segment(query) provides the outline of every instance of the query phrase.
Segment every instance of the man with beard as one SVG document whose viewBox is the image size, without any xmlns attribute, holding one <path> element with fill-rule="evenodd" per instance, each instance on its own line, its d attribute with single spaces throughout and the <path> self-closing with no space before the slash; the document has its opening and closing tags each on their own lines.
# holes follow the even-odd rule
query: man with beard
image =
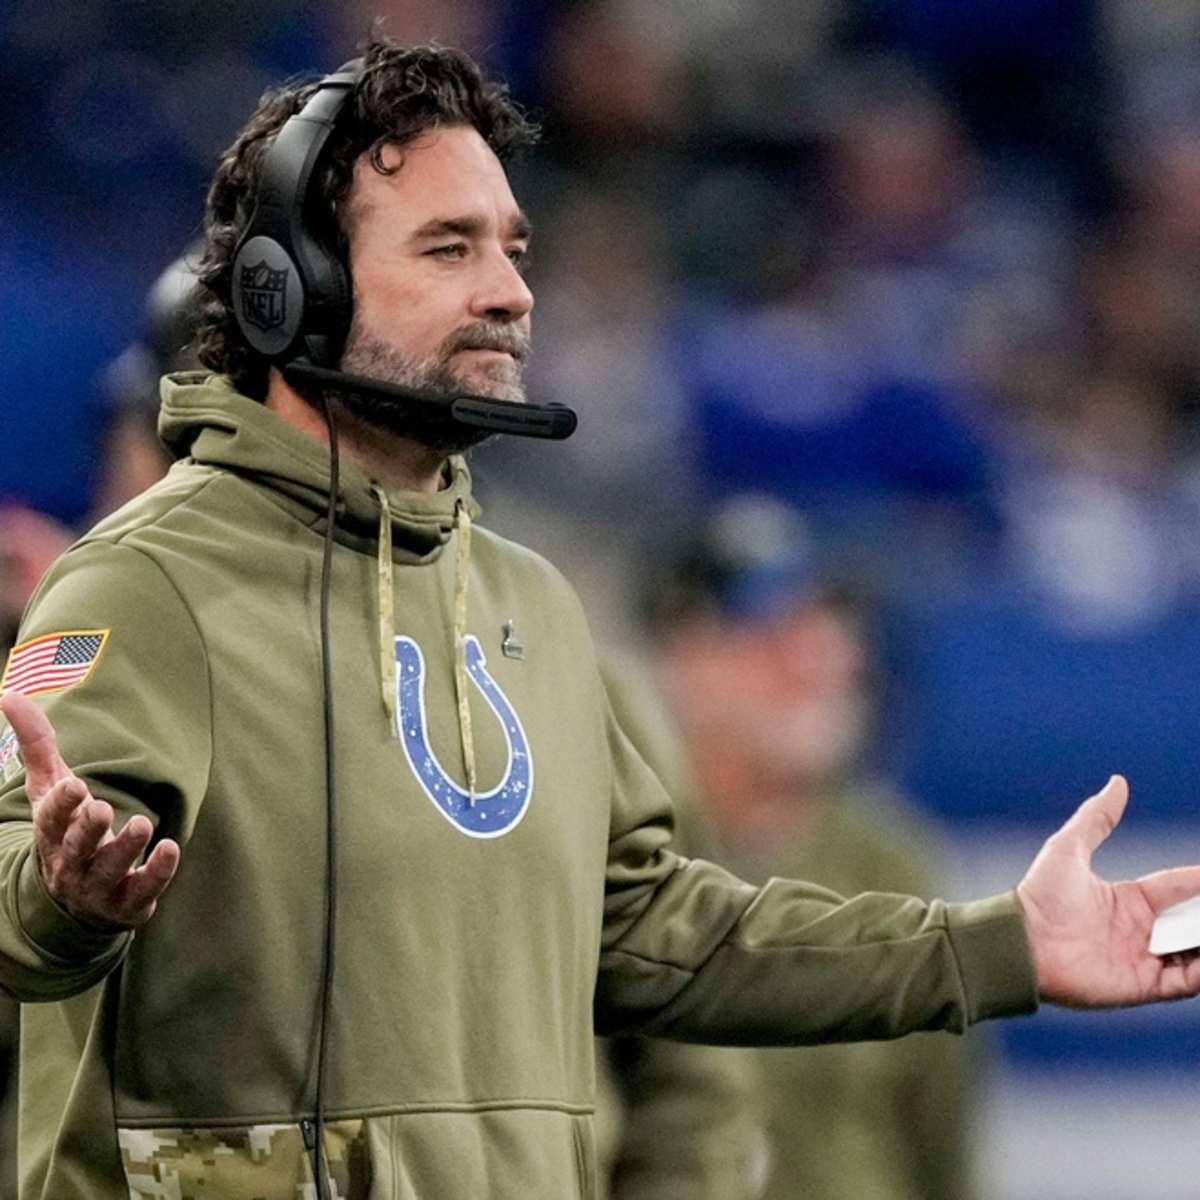
<svg viewBox="0 0 1200 1200">
<path fill-rule="evenodd" d="M 200 355 L 218 374 L 175 375 L 164 387 L 160 432 L 178 459 L 167 478 L 95 528 L 53 566 L 30 607 L 2 678 L 9 729 L 0 731 L 0 982 L 27 1003 L 23 1016 L 19 1169 L 22 1197 L 135 1198 L 592 1196 L 592 1026 L 703 1041 L 757 1043 L 884 1037 L 1031 1010 L 1040 998 L 1073 1005 L 1129 1004 L 1196 993 L 1200 969 L 1190 957 L 1154 958 L 1146 946 L 1155 912 L 1200 891 L 1196 867 L 1111 887 L 1090 872 L 1090 856 L 1120 818 L 1126 787 L 1116 778 L 1053 837 L 1014 893 L 960 906 L 872 894 L 849 900 L 796 881 L 756 888 L 670 850 L 670 802 L 611 715 L 578 601 L 545 561 L 474 526 L 468 469 L 453 451 L 515 416 L 533 301 L 520 271 L 530 237 L 500 160 L 531 135 L 518 110 L 460 54 L 373 41 L 354 70 L 267 96 L 220 166 L 210 194 Z M 298 326 L 292 262 L 277 253 L 282 236 L 330 277 Z M 281 183 L 273 149 L 300 145 L 302 163 Z"/>
</svg>

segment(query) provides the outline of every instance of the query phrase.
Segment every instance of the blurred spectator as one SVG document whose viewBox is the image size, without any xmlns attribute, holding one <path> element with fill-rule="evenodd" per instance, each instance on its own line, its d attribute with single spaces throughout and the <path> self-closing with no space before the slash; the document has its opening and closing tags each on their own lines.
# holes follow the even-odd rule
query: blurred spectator
<svg viewBox="0 0 1200 1200">
<path fill-rule="evenodd" d="M 743 1050 L 626 1037 L 598 1039 L 597 1147 L 603 1200 L 756 1200 L 761 1195 L 767 1164 L 761 1084 L 753 1056 Z M 621 728 L 661 779 L 675 803 L 675 845 L 684 853 L 720 860 L 709 820 L 694 801 L 695 787 L 679 736 L 665 712 L 648 674 L 631 657 L 611 656 L 602 667 L 609 700 Z"/>
<path fill-rule="evenodd" d="M 653 20 L 654 14 L 613 3 L 567 5 L 555 25 L 548 50 L 547 84 L 555 116 L 577 145 L 581 144 L 591 156 L 628 152 L 631 147 L 663 142 L 679 130 L 686 97 L 681 87 L 678 39 L 679 23 Z M 652 31 L 644 28 L 647 15 L 656 26 Z"/>
<path fill-rule="evenodd" d="M 1050 624 L 1082 636 L 1131 636 L 1192 602 L 1200 593 L 1200 495 L 1190 488 L 1178 452 L 1180 424 L 1167 392 L 1150 377 L 1095 370 L 1076 379 L 1051 406 L 1045 406 L 1027 422 L 1032 444 L 1007 473 L 1004 491 L 1005 557 L 1011 569 L 1007 583 L 1028 590 Z"/>
<path fill-rule="evenodd" d="M 1002 477 L 1007 530 L 1006 559 L 1017 567 L 1016 575 L 1044 604 L 1049 620 L 1080 635 L 1129 636 L 1191 603 L 1200 593 L 1199 493 L 1194 485 L 1197 411 L 1200 406 L 1200 320 L 1193 299 L 1200 287 L 1200 210 L 1190 185 L 1200 181 L 1200 72 L 1193 78 L 1170 76 L 1170 86 L 1150 87 L 1128 107 L 1126 136 L 1117 160 L 1124 188 L 1119 208 L 1083 245 L 1068 318 L 1053 350 L 1039 361 L 1014 355 L 1008 380 L 994 376 L 997 396 L 1006 395 L 1011 453 Z"/>
<path fill-rule="evenodd" d="M 1066 189 L 1081 212 L 1101 211 L 1108 197 L 1102 141 L 1106 128 L 1105 96 L 1111 84 L 1100 42 L 1104 0 L 854 0 L 859 25 L 850 41 L 858 47 L 881 48 L 919 66 L 943 91 L 968 123 L 973 135 L 995 159 L 1007 161 L 1017 174 L 1041 176 L 1046 182 Z"/>
<path fill-rule="evenodd" d="M 1106 237 L 1092 241 L 1084 258 L 1080 300 L 1096 357 L 1110 370 L 1136 374 L 1167 390 L 1174 407 L 1194 422 L 1200 403 L 1200 323 L 1194 298 L 1200 285 L 1200 63 L 1164 60 L 1128 81 L 1121 137 L 1113 141 L 1113 155 L 1123 192 Z"/>
<path fill-rule="evenodd" d="M 835 111 L 828 114 L 833 140 L 827 195 L 833 206 L 843 248 L 840 254 L 849 261 L 912 262 L 925 258 L 952 235 L 974 187 L 978 166 L 975 153 L 951 110 L 918 77 L 885 60 L 869 60 L 840 79 Z"/>
<path fill-rule="evenodd" d="M 21 615 L 27 602 L 47 568 L 73 541 L 73 535 L 66 527 L 28 508 L 11 506 L 0 509 L 0 657 L 6 656 L 8 648 L 13 644 Z"/>
<path fill-rule="evenodd" d="M 660 669 L 732 867 L 751 881 L 798 873 L 842 893 L 887 889 L 927 896 L 938 888 L 936 835 L 886 784 L 867 778 L 863 766 L 879 691 L 866 614 L 850 597 L 822 583 L 804 527 L 792 511 L 762 498 L 740 497 L 719 508 L 695 543 L 653 587 L 649 600 L 658 633 Z M 963 1200 L 974 1193 L 970 1158 L 979 1042 L 920 1035 L 892 1045 L 855 1045 L 756 1052 L 766 1083 L 770 1169 L 765 1197 L 829 1200 Z"/>
<path fill-rule="evenodd" d="M 93 506 L 96 519 L 113 511 L 161 477 L 169 465 L 169 455 L 157 435 L 160 379 L 164 373 L 200 367 L 191 347 L 194 314 L 191 309 L 199 250 L 198 244 L 170 264 L 157 278 L 145 300 L 142 338 L 125 349 L 105 370 L 101 384 L 108 415 L 99 488 Z"/>
<path fill-rule="evenodd" d="M 830 235 L 836 318 L 873 373 L 886 379 L 938 381 L 944 388 L 943 403 L 972 409 L 980 402 L 968 385 L 965 319 L 977 297 L 1032 285 L 1051 290 L 1069 278 L 1070 214 L 1037 179 L 1012 180 L 983 156 L 954 109 L 921 76 L 892 60 L 867 58 L 848 64 L 833 76 L 827 121 L 829 146 L 822 184 Z"/>
<path fill-rule="evenodd" d="M 186 255 L 172 263 L 153 285 L 145 304 L 142 339 L 127 347 L 104 371 L 99 385 L 100 401 L 94 408 L 100 419 L 88 454 L 92 461 L 90 507 L 81 518 L 80 524 L 100 519 L 160 477 L 168 466 L 168 456 L 157 436 L 158 382 L 163 372 L 195 365 L 186 346 L 190 338 L 190 319 L 186 306 L 194 276 Z M 75 540 L 71 525 L 28 504 L 0 505 L 0 654 L 11 645 L 21 613 L 49 564 Z"/>
<path fill-rule="evenodd" d="M 890 62 L 864 61 L 838 75 L 826 106 L 828 143 L 818 203 L 797 191 L 790 214 L 765 237 L 772 268 L 752 273 L 770 289 L 728 304 L 691 306 L 681 356 L 700 428 L 702 470 L 710 496 L 764 488 L 809 510 L 827 538 L 858 546 L 887 587 L 903 587 L 905 575 L 960 576 L 994 548 L 999 520 L 993 493 L 1002 436 L 988 401 L 996 369 L 974 343 L 982 331 L 995 347 L 1048 336 L 1066 280 L 1064 211 L 999 188 L 948 107 L 917 75 Z"/>
</svg>

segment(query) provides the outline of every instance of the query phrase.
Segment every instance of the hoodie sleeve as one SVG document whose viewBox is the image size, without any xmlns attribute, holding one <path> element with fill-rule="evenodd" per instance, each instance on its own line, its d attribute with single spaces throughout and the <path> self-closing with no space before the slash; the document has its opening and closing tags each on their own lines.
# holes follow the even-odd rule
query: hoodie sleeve
<svg viewBox="0 0 1200 1200">
<path fill-rule="evenodd" d="M 615 777 L 601 957 L 596 993 L 596 1019 L 599 1032 L 629 1030 L 684 1040 L 731 1044 L 799 1044 L 895 1037 L 915 1030 L 944 1028 L 957 1031 L 986 1018 L 1034 1011 L 1038 1000 L 1021 907 L 1015 893 L 964 904 L 931 903 L 900 895 L 872 892 L 848 900 L 817 885 L 775 878 L 758 890 L 710 862 L 682 857 L 670 849 L 671 811 L 665 792 L 610 714 L 609 736 Z"/>
<path fill-rule="evenodd" d="M 120 544 L 92 542 L 74 548 L 54 566 L 31 603 L 11 658 L 15 662 L 23 645 L 59 634 L 102 640 L 100 650 L 86 672 L 69 686 L 34 694 L 55 726 L 63 758 L 97 795 L 113 805 L 118 829 L 133 813 L 144 813 L 155 823 L 155 841 L 164 836 L 187 842 L 207 785 L 211 752 L 210 692 L 204 648 L 190 612 L 161 568 L 143 552 Z M 77 921 L 47 894 L 33 854 L 33 829 L 23 770 L 6 723 L 0 717 L 0 961 L 0 987 L 22 1001 L 53 1000 L 76 994 L 102 978 L 122 958 L 133 934 L 100 932 Z M 83 644 L 85 658 L 95 641 Z"/>
</svg>

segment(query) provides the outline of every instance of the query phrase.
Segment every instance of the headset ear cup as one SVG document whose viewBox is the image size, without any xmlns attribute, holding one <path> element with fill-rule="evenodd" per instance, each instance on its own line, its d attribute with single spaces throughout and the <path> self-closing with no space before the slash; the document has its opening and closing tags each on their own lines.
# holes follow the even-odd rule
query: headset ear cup
<svg viewBox="0 0 1200 1200">
<path fill-rule="evenodd" d="M 331 314 L 331 338 L 338 351 L 339 357 L 348 337 L 353 315 L 353 285 L 347 265 L 339 260 L 335 260 L 333 272 L 335 279 L 334 288 L 335 306 Z"/>
<path fill-rule="evenodd" d="M 318 177 L 323 150 L 356 80 L 356 73 L 347 71 L 324 77 L 300 110 L 285 121 L 265 155 L 250 224 L 234 256 L 231 290 L 235 319 L 244 338 L 255 351 L 278 364 L 306 353 L 315 361 L 325 363 L 338 354 L 348 326 L 352 297 L 347 271 L 336 255 L 325 251 L 305 226 L 305 210 L 312 181 Z"/>
<path fill-rule="evenodd" d="M 348 269 L 338 256 L 327 251 L 304 231 L 299 235 L 295 248 L 297 261 L 303 270 L 306 307 L 298 352 L 304 353 L 313 363 L 329 366 L 336 366 L 348 332 L 352 308 L 352 290 Z"/>
<path fill-rule="evenodd" d="M 260 235 L 249 238 L 238 250 L 234 258 L 231 285 L 234 314 L 242 334 L 255 351 L 269 358 L 284 357 L 294 343 L 303 324 L 306 304 L 303 282 L 297 264 L 275 238 Z"/>
<path fill-rule="evenodd" d="M 327 284 L 325 292 L 326 304 L 321 323 L 323 332 L 326 336 L 325 361 L 332 362 L 339 358 L 349 332 L 353 309 L 352 283 L 346 263 L 335 257 L 325 256 L 328 269 L 325 273 Z"/>
</svg>

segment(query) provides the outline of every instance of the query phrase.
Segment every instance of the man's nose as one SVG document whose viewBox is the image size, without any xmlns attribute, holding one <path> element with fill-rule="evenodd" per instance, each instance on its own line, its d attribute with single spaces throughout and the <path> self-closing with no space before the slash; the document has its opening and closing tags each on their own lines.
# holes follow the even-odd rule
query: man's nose
<svg viewBox="0 0 1200 1200">
<path fill-rule="evenodd" d="M 472 299 L 472 313 L 475 317 L 509 321 L 517 320 L 529 314 L 534 306 L 534 297 L 523 275 L 506 252 L 500 252 L 488 262 L 486 272 Z"/>
</svg>

